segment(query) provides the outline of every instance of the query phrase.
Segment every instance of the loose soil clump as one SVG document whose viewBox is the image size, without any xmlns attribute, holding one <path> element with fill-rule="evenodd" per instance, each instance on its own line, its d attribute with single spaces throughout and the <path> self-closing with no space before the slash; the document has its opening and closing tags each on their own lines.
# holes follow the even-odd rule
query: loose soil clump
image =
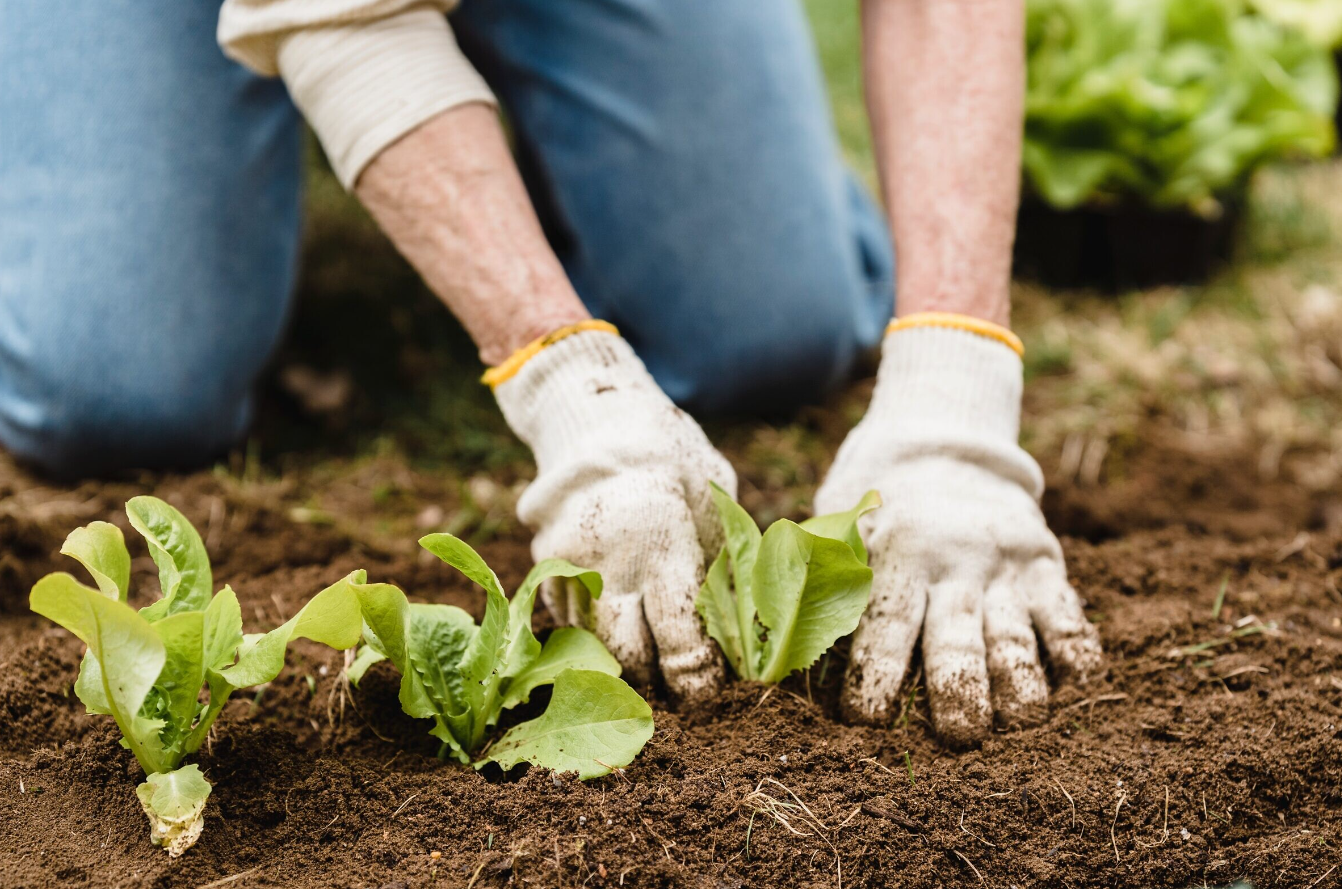
<svg viewBox="0 0 1342 889">
<path fill-rule="evenodd" d="M 103 485 L 71 490 L 62 507 L 0 514 L 0 887 L 390 887 L 613 886 L 659 887 L 1224 886 L 1243 878 L 1260 887 L 1326 887 L 1341 884 L 1342 823 L 1342 531 L 1319 518 L 1326 505 L 1283 484 L 1258 486 L 1250 504 L 1220 482 L 1231 467 L 1252 478 L 1252 459 L 1209 464 L 1164 454 L 1155 461 L 1134 460 L 1121 480 L 1081 490 L 1058 483 L 1046 506 L 1065 546 L 1072 578 L 1102 633 L 1107 667 L 1087 685 L 1057 685 L 1042 725 L 1000 727 L 980 749 L 956 755 L 935 740 L 916 666 L 894 727 L 845 726 L 837 717 L 843 646 L 809 673 L 774 689 L 734 684 L 709 708 L 678 712 L 651 688 L 658 730 L 642 755 L 622 773 L 586 783 L 536 769 L 504 775 L 439 762 L 424 726 L 399 713 L 394 670 L 376 666 L 356 691 L 341 680 L 344 655 L 304 643 L 296 646 L 280 679 L 230 703 L 198 761 L 214 783 L 204 835 L 192 850 L 175 862 L 152 846 L 134 791 L 139 769 L 107 718 L 86 716 L 71 690 L 83 646 L 67 634 L 25 612 L 27 585 L 63 561 L 56 555 L 65 532 L 94 518 L 119 521 L 121 502 L 144 485 Z M 235 586 L 249 630 L 275 625 L 317 590 L 359 566 L 422 600 L 454 603 L 480 615 L 481 596 L 450 570 L 407 549 L 386 551 L 326 524 L 296 524 L 281 507 L 238 498 L 214 476 L 203 474 L 156 480 L 151 491 L 180 507 L 201 528 L 216 564 L 216 583 Z M 509 535 L 480 546 L 511 589 L 529 566 L 526 540 Z M 152 564 L 137 557 L 132 586 L 154 583 Z"/>
</svg>

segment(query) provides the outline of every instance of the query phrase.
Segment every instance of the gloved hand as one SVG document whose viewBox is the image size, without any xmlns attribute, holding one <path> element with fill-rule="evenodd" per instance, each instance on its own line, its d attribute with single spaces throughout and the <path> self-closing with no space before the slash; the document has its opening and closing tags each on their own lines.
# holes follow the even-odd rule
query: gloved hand
<svg viewBox="0 0 1342 889">
<path fill-rule="evenodd" d="M 1038 504 L 1043 488 L 1042 472 L 1018 443 L 1023 368 L 1017 339 L 1005 329 L 966 317 L 928 313 L 893 322 L 884 342 L 884 354 L 868 413 L 847 438 L 814 502 L 817 514 L 848 509 L 868 488 L 880 491 L 885 505 L 864 518 L 861 528 L 875 574 L 869 607 L 854 637 L 842 704 L 850 719 L 888 724 L 920 630 L 927 688 L 936 730 L 946 742 L 963 747 L 984 737 L 996 712 L 1000 724 L 1030 721 L 1043 711 L 1049 691 L 1034 637 L 1037 627 L 1055 669 L 1085 674 L 1101 662 L 1099 640 L 1067 578 L 1060 544 L 1047 527 Z"/>
<path fill-rule="evenodd" d="M 734 495 L 737 481 L 730 464 L 713 448 L 695 421 L 669 401 L 627 343 L 608 325 L 589 321 L 591 329 L 562 336 L 524 359 L 514 376 L 495 385 L 495 396 L 512 430 L 533 449 L 539 474 L 518 501 L 519 518 L 535 532 L 532 547 L 534 558 L 560 557 L 600 572 L 604 580 L 603 594 L 594 602 L 563 587 L 551 587 L 547 601 L 561 623 L 584 625 L 596 633 L 624 668 L 626 678 L 636 685 L 650 680 L 657 660 L 670 692 L 681 699 L 699 700 L 721 687 L 723 669 L 718 649 L 707 637 L 693 605 L 710 555 L 717 553 L 722 541 L 718 518 L 710 497 L 710 480 Z"/>
</svg>

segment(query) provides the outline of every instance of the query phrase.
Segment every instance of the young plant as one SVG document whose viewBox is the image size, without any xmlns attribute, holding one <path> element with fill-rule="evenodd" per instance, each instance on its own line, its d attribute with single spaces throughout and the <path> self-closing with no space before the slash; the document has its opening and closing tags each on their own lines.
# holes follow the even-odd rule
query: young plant
<svg viewBox="0 0 1342 889">
<path fill-rule="evenodd" d="M 779 519 L 762 535 L 751 516 L 716 484 L 712 492 L 727 542 L 712 564 L 695 603 L 710 636 L 717 641 L 738 677 L 773 684 L 794 672 L 808 668 L 841 637 L 854 631 L 867 605 L 872 579 L 866 549 L 856 528 L 859 517 L 881 505 L 878 493 L 869 491 L 853 509 L 796 523 Z"/>
<path fill-rule="evenodd" d="M 420 544 L 485 590 L 487 607 L 480 626 L 461 608 L 437 604 L 410 604 L 402 591 L 388 584 L 353 585 L 363 614 L 365 644 L 347 673 L 356 684 L 372 663 L 388 658 L 401 674 L 399 699 L 407 715 L 435 720 L 430 733 L 442 741 L 440 754 L 479 768 L 492 760 L 507 770 L 524 760 L 555 771 L 574 771 L 583 779 L 604 775 L 631 762 L 654 732 L 651 707 L 619 677 L 620 666 L 594 634 L 579 628 L 556 628 L 542 646 L 531 631 L 531 617 L 539 585 L 551 577 L 575 584 L 594 599 L 602 593 L 601 576 L 556 558 L 535 565 L 509 603 L 493 571 L 473 549 L 453 535 L 442 533 L 422 537 Z M 488 743 L 503 710 L 526 703 L 535 688 L 553 684 L 549 706 L 541 716 L 513 727 L 496 740 Z"/>
<path fill-rule="evenodd" d="M 196 764 L 182 766 L 183 759 L 197 751 L 233 691 L 273 680 L 283 668 L 286 647 L 293 638 L 308 638 L 339 648 L 353 647 L 359 641 L 361 622 L 351 583 L 365 580 L 358 571 L 314 597 L 284 625 L 268 633 L 243 635 L 239 602 L 229 586 L 213 594 L 211 566 L 199 534 L 177 510 L 153 496 L 131 498 L 125 507 L 132 527 L 142 535 L 159 570 L 161 598 L 137 612 L 127 604 L 131 560 L 120 529 L 110 523 L 96 522 L 71 532 L 60 551 L 82 563 L 97 584 L 94 590 L 63 571 L 42 577 L 30 592 L 30 608 L 74 633 L 87 647 L 74 689 L 89 713 L 111 715 L 122 733 L 121 745 L 131 750 L 147 775 L 136 791 L 151 824 L 151 840 L 176 858 L 192 845 L 202 832 L 204 807 L 211 788 Z M 202 686 L 208 687 L 208 699 L 202 703 Z"/>
</svg>

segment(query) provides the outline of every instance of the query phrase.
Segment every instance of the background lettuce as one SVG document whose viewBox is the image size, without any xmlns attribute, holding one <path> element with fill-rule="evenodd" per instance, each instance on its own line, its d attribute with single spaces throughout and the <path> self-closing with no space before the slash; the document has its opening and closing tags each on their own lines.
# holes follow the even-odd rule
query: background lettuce
<svg viewBox="0 0 1342 889">
<path fill-rule="evenodd" d="M 1330 55 L 1299 33 L 1248 12 L 1239 0 L 1030 0 L 1027 23 L 1028 83 L 1023 161 L 1026 187 L 1056 207 L 1135 200 L 1158 207 L 1184 207 L 1211 217 L 1219 211 L 1218 197 L 1241 188 L 1256 165 L 1275 158 L 1325 155 L 1335 145 L 1332 118 L 1337 102 L 1338 78 Z"/>
<path fill-rule="evenodd" d="M 1256 11 L 1280 25 L 1300 31 L 1310 42 L 1327 49 L 1342 48 L 1342 0 L 1250 0 Z"/>
</svg>

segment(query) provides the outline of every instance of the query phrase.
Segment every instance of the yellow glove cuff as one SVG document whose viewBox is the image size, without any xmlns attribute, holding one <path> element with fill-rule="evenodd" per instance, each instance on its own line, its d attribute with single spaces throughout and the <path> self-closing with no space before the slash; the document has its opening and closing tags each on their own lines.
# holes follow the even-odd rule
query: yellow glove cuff
<svg viewBox="0 0 1342 889">
<path fill-rule="evenodd" d="M 1004 344 L 1022 358 L 1024 354 L 1024 346 L 1020 338 L 1007 328 L 976 317 L 946 312 L 921 312 L 892 320 L 886 330 L 887 335 L 896 331 L 920 327 L 940 327 L 961 330 L 988 338 Z"/>
<path fill-rule="evenodd" d="M 527 362 L 547 347 L 574 334 L 586 331 L 598 331 L 618 336 L 619 332 L 615 326 L 603 320 L 590 319 L 557 329 L 534 340 L 516 351 L 501 363 L 486 370 L 480 381 L 493 389 L 515 376 Z"/>
</svg>

